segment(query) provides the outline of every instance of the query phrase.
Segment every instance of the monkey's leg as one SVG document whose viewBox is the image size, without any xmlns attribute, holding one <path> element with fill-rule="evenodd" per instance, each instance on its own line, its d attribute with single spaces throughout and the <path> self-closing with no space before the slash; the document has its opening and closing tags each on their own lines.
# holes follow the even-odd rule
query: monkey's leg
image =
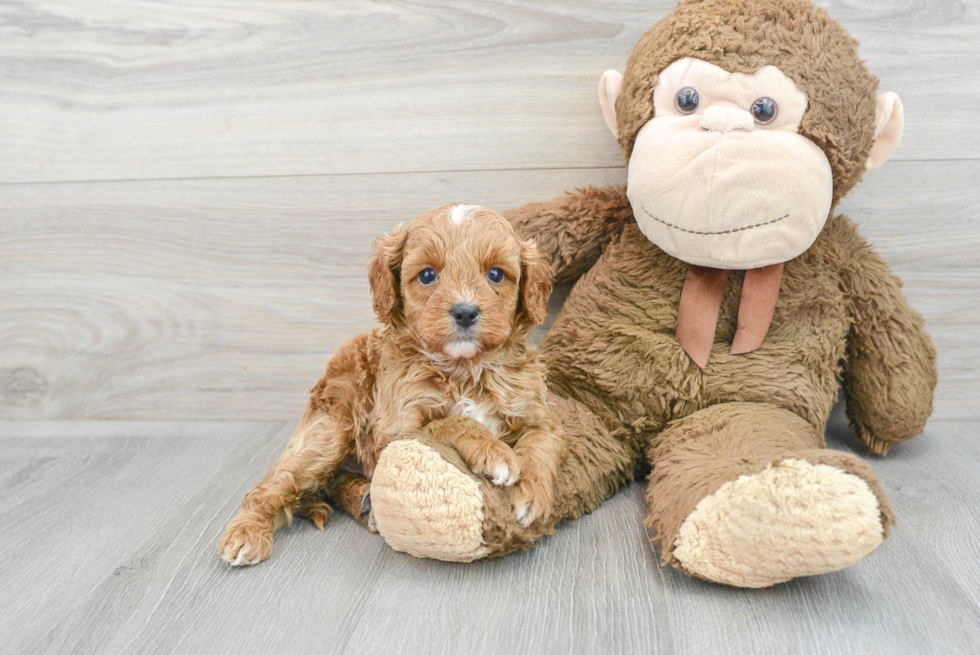
<svg viewBox="0 0 980 655">
<path fill-rule="evenodd" d="M 835 571 L 857 562 L 881 544 L 894 517 L 875 474 L 864 461 L 852 455 L 824 448 L 823 437 L 807 422 L 786 410 L 768 404 L 728 403 L 709 407 L 670 424 L 652 441 L 647 454 L 653 467 L 648 488 L 649 524 L 657 528 L 657 539 L 663 546 L 663 562 L 706 580 L 742 587 L 765 587 L 797 577 Z"/>
<path fill-rule="evenodd" d="M 321 414 L 297 430 L 279 461 L 272 466 L 267 476 L 246 495 L 241 509 L 228 525 L 219 543 L 218 549 L 224 559 L 233 565 L 253 565 L 265 559 L 271 554 L 274 532 L 283 525 L 291 522 L 293 512 L 304 497 L 317 489 L 325 479 L 329 479 L 351 453 L 353 441 L 344 428 L 327 414 Z M 325 508 L 317 505 L 321 518 Z"/>
<path fill-rule="evenodd" d="M 328 487 L 327 492 L 331 503 L 338 509 L 347 513 L 364 525 L 371 531 L 377 533 L 378 531 L 373 518 L 370 493 L 371 481 L 360 473 L 345 472 L 336 476 Z"/>
<path fill-rule="evenodd" d="M 548 399 L 566 433 L 569 453 L 559 470 L 554 489 L 554 508 L 548 520 L 538 520 L 526 528 L 514 516 L 508 491 L 473 473 L 456 450 L 449 445 L 427 436 L 393 442 L 383 450 L 372 480 L 371 495 L 373 510 L 379 531 L 392 548 L 420 557 L 457 561 L 467 561 L 497 557 L 528 547 L 544 535 L 553 533 L 557 524 L 593 510 L 632 477 L 636 451 L 627 445 L 623 428 L 590 412 L 577 402 L 551 395 Z"/>
</svg>

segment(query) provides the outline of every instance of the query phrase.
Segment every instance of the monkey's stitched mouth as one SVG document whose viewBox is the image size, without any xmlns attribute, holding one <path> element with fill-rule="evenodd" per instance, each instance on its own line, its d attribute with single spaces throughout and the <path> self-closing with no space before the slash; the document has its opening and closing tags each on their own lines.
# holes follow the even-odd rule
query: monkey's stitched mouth
<svg viewBox="0 0 980 655">
<path fill-rule="evenodd" d="M 778 218 L 752 225 L 740 227 L 722 231 L 698 231 L 686 229 L 663 220 L 655 216 L 642 206 L 643 211 L 652 219 L 670 228 L 687 233 L 708 236 L 730 234 L 757 228 L 776 223 L 789 217 L 789 213 Z"/>
</svg>

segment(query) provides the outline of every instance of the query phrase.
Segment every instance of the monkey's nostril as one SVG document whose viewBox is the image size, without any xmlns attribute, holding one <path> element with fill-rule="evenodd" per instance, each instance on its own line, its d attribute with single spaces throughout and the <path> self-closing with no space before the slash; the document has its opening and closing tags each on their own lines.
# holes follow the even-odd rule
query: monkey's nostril
<svg viewBox="0 0 980 655">
<path fill-rule="evenodd" d="M 456 324 L 460 327 L 467 328 L 474 324 L 480 315 L 480 310 L 477 306 L 469 304 L 459 304 L 452 307 L 450 313 Z"/>
</svg>

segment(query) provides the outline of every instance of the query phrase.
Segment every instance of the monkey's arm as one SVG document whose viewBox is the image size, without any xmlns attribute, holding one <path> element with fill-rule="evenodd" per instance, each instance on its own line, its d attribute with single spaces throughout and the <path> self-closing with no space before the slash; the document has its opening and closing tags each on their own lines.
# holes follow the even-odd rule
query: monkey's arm
<svg viewBox="0 0 980 655">
<path fill-rule="evenodd" d="M 933 395 L 937 380 L 935 347 L 925 330 L 923 317 L 910 306 L 901 289 L 902 283 L 881 256 L 869 246 L 852 225 L 848 225 L 847 250 L 851 256 L 843 265 L 843 281 L 852 320 L 847 349 L 848 360 L 844 374 L 844 389 L 847 399 L 847 412 L 858 437 L 873 452 L 884 455 L 894 445 L 920 433 L 932 411 Z"/>
<path fill-rule="evenodd" d="M 588 270 L 598 259 L 605 248 L 633 217 L 624 186 L 612 186 L 601 188 L 590 187 L 567 193 L 551 201 L 531 203 L 503 213 L 523 239 L 533 239 L 555 269 L 555 283 L 560 284 L 574 281 Z"/>
</svg>

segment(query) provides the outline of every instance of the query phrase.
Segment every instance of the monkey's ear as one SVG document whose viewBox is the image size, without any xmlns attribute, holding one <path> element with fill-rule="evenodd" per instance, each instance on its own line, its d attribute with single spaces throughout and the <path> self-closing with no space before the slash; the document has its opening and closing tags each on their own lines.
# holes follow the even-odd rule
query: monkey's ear
<svg viewBox="0 0 980 655">
<path fill-rule="evenodd" d="M 601 77 L 598 90 L 599 101 L 606 124 L 612 133 L 614 137 L 618 138 L 618 127 L 615 110 L 615 103 L 622 90 L 623 84 L 623 75 L 615 70 L 607 70 Z"/>
<path fill-rule="evenodd" d="M 369 264 L 369 281 L 373 299 L 373 308 L 380 322 L 391 325 L 401 313 L 400 278 L 401 262 L 408 231 L 399 225 L 392 234 L 379 237 L 375 243 L 375 252 Z"/>
<path fill-rule="evenodd" d="M 553 283 L 553 269 L 545 260 L 533 241 L 524 241 L 522 245 L 520 259 L 521 264 L 520 301 L 518 310 L 519 318 L 532 325 L 544 324 L 548 315 L 548 301 L 552 291 Z"/>
<path fill-rule="evenodd" d="M 902 103 L 898 95 L 892 92 L 888 92 L 878 96 L 876 106 L 875 129 L 875 138 L 866 165 L 868 171 L 874 170 L 886 162 L 898 146 L 902 138 L 904 123 L 904 113 Z"/>
</svg>

